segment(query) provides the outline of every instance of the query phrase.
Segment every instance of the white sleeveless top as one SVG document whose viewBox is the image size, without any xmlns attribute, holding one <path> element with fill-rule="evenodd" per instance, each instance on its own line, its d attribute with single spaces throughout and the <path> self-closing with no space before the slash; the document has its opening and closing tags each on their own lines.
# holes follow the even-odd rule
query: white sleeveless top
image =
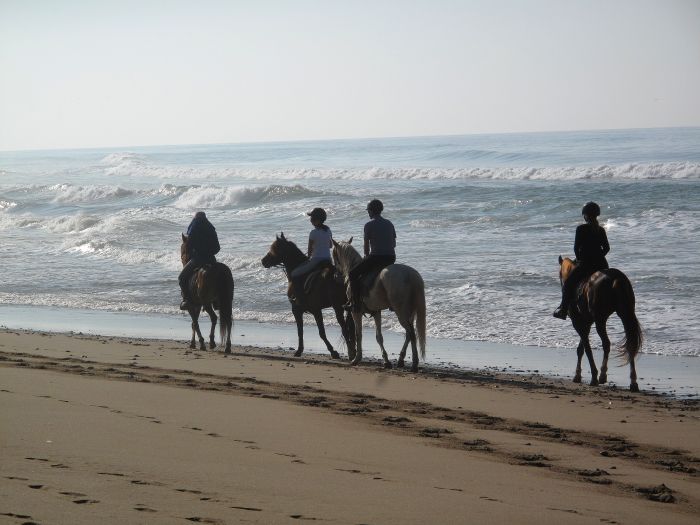
<svg viewBox="0 0 700 525">
<path fill-rule="evenodd" d="M 315 228 L 310 232 L 309 239 L 312 243 L 312 250 L 311 259 L 331 259 L 331 254 L 330 250 L 332 237 L 332 233 L 330 229 L 325 230 L 321 228 Z"/>
</svg>

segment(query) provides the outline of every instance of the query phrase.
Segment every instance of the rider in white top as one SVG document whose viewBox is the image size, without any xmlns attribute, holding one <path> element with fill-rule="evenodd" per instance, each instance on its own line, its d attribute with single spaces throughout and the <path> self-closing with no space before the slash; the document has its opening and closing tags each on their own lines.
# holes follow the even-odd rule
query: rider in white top
<svg viewBox="0 0 700 525">
<path fill-rule="evenodd" d="M 303 296 L 303 277 L 312 271 L 321 264 L 325 262 L 332 262 L 331 252 L 332 242 L 332 233 L 329 227 L 324 224 L 327 217 L 326 211 L 321 208 L 315 208 L 310 212 L 306 214 L 310 216 L 310 221 L 314 225 L 314 229 L 310 232 L 307 252 L 309 257 L 309 260 L 301 264 L 291 272 L 291 276 L 296 298 Z"/>
</svg>

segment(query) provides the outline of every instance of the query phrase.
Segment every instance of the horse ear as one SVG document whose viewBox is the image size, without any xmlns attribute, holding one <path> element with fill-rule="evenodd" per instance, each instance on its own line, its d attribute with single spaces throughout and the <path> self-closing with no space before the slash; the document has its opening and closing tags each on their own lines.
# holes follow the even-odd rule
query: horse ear
<svg viewBox="0 0 700 525">
<path fill-rule="evenodd" d="M 186 243 L 187 241 L 187 236 L 185 234 L 181 234 L 183 243 Z"/>
<path fill-rule="evenodd" d="M 335 247 L 339 247 L 340 246 L 338 242 L 334 239 L 332 239 L 332 242 Z"/>
<path fill-rule="evenodd" d="M 563 261 L 563 259 L 561 255 L 559 255 L 558 260 L 559 264 L 561 265 Z"/>
<path fill-rule="evenodd" d="M 276 234 L 276 240 L 279 240 L 280 238 L 278 234 Z"/>
<path fill-rule="evenodd" d="M 352 235 L 348 241 L 348 244 L 352 244 L 353 239 Z"/>
<path fill-rule="evenodd" d="M 285 239 L 284 233 L 282 231 L 280 237 L 283 239 Z"/>
</svg>

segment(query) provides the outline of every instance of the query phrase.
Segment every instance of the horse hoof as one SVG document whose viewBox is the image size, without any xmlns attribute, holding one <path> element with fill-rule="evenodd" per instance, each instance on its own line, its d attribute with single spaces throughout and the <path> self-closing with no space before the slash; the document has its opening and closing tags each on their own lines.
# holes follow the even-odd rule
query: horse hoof
<svg viewBox="0 0 700 525">
<path fill-rule="evenodd" d="M 411 367 L 411 372 L 416 373 L 414 372 L 418 372 L 418 366 L 416 365 Z"/>
<path fill-rule="evenodd" d="M 589 384 L 591 386 L 598 386 L 599 384 L 598 380 L 596 379 L 592 379 Z"/>
<path fill-rule="evenodd" d="M 354 359 L 349 363 L 353 366 L 357 366 L 360 362 L 360 360 L 358 359 Z"/>
<path fill-rule="evenodd" d="M 213 349 L 212 350 L 216 348 L 216 344 L 212 342 L 210 342 L 209 345 L 209 349 Z"/>
<path fill-rule="evenodd" d="M 397 367 L 400 368 L 404 368 L 405 366 L 405 362 L 403 360 L 399 360 L 397 363 Z"/>
<path fill-rule="evenodd" d="M 632 383 L 630 386 L 630 391 L 633 392 L 639 392 L 639 388 L 637 383 Z"/>
<path fill-rule="evenodd" d="M 385 362 L 384 364 L 384 368 L 387 369 L 392 369 L 392 366 L 390 362 Z"/>
<path fill-rule="evenodd" d="M 228 346 L 225 350 L 225 354 L 231 354 L 232 352 L 231 348 L 229 347 Z"/>
<path fill-rule="evenodd" d="M 577 376 L 573 378 L 573 382 L 576 383 L 581 383 L 582 381 L 580 376 Z"/>
<path fill-rule="evenodd" d="M 303 351 L 301 348 L 300 350 L 298 350 L 294 353 L 294 357 L 300 357 L 302 355 Z"/>
<path fill-rule="evenodd" d="M 607 376 L 602 374 L 599 376 L 599 380 L 598 380 L 600 384 L 604 384 L 607 383 Z"/>
<path fill-rule="evenodd" d="M 330 352 L 332 360 L 333 359 L 340 359 L 340 356 L 338 352 L 334 351 Z"/>
</svg>

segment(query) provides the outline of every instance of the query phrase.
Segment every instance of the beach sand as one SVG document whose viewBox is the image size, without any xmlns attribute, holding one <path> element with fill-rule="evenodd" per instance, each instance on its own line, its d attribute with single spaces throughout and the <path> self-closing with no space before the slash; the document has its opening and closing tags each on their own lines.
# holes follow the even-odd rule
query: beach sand
<svg viewBox="0 0 700 525">
<path fill-rule="evenodd" d="M 424 369 L 415 374 L 401 370 L 382 370 L 375 361 L 356 367 L 315 354 L 294 359 L 289 351 L 236 346 L 231 357 L 216 351 L 191 351 L 181 342 L 74 334 L 68 335 L 5 329 L 0 334 L 0 523 L 76 524 L 87 523 L 296 523 L 309 521 L 339 524 L 517 523 L 697 523 L 700 509 L 700 426 L 697 401 L 583 385 L 545 377 Z"/>
</svg>

